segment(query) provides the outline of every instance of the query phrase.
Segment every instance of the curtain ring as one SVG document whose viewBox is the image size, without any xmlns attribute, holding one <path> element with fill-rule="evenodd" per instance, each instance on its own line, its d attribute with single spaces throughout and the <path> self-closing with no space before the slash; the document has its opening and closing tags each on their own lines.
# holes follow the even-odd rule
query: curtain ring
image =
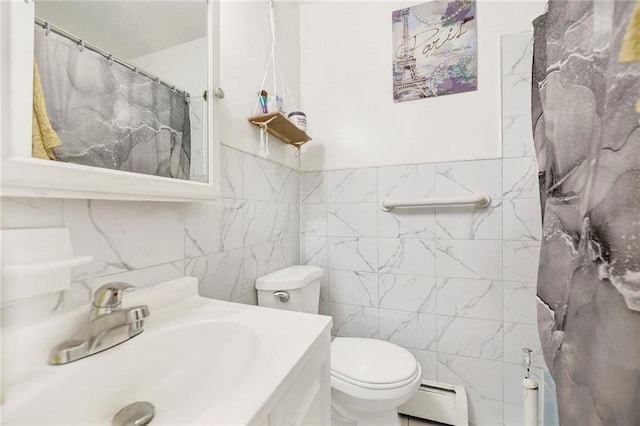
<svg viewBox="0 0 640 426">
<path fill-rule="evenodd" d="M 80 52 L 82 52 L 85 48 L 85 44 L 84 40 L 79 40 L 78 44 Z"/>
<path fill-rule="evenodd" d="M 155 77 L 157 78 L 153 79 L 154 83 L 159 84 L 160 80 L 159 77 Z"/>
<path fill-rule="evenodd" d="M 49 22 L 45 22 L 44 29 L 45 36 L 48 36 L 50 34 L 50 30 L 51 30 Z"/>
<path fill-rule="evenodd" d="M 139 72 L 138 67 L 134 67 L 134 69 L 132 70 L 135 74 L 139 74 Z"/>
<path fill-rule="evenodd" d="M 113 65 L 114 61 L 113 59 L 113 55 L 111 54 L 110 54 L 107 59 L 109 65 Z"/>
</svg>

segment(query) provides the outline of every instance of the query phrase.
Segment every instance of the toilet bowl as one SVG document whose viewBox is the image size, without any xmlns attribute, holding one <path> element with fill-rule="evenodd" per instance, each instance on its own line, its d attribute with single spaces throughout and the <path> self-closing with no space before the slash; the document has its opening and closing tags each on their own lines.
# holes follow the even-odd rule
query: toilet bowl
<svg viewBox="0 0 640 426">
<path fill-rule="evenodd" d="M 397 408 L 409 399 L 420 386 L 422 375 L 420 366 L 411 353 L 400 347 L 385 341 L 363 338 L 348 338 L 338 337 L 331 344 L 331 398 L 334 424 L 357 424 L 370 426 L 383 425 L 400 425 Z"/>
<path fill-rule="evenodd" d="M 331 345 L 331 391 L 332 425 L 395 426 L 400 424 L 397 407 L 410 399 L 420 385 L 422 374 L 420 366 L 410 352 L 392 343 L 375 339 L 351 337 L 336 337 Z M 320 267 L 300 265 L 283 269 L 258 278 L 256 284 L 259 305 L 269 307 L 318 314 L 320 282 L 323 272 Z"/>
</svg>

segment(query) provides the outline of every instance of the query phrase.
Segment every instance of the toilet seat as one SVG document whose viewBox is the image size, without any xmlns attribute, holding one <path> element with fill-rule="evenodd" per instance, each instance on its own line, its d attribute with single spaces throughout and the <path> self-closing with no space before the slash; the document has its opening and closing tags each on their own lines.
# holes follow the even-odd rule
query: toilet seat
<svg viewBox="0 0 640 426">
<path fill-rule="evenodd" d="M 417 389 L 422 380 L 422 373 L 419 366 L 414 378 L 408 383 L 398 387 L 374 388 L 365 387 L 358 384 L 354 384 L 343 380 L 331 373 L 331 387 L 332 391 L 338 391 L 350 396 L 352 398 L 369 401 L 386 401 L 393 400 L 397 398 L 401 398 Z"/>
<path fill-rule="evenodd" d="M 338 337 L 331 344 L 331 379 L 332 385 L 348 393 L 352 393 L 356 389 L 378 391 L 398 389 L 413 384 L 421 375 L 421 370 L 413 355 L 403 348 L 391 343 L 374 339 L 360 338 L 344 338 Z"/>
<path fill-rule="evenodd" d="M 331 376 L 344 382 L 352 385 L 368 389 L 375 390 L 381 390 L 392 389 L 402 387 L 413 382 L 418 374 L 417 370 L 413 376 L 412 376 L 402 381 L 394 383 L 384 384 L 374 384 L 365 382 L 361 382 L 340 374 L 332 371 Z"/>
</svg>

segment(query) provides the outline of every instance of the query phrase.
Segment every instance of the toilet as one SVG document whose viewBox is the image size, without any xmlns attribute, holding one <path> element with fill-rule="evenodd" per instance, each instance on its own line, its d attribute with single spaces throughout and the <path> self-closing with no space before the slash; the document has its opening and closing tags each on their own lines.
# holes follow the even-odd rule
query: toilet
<svg viewBox="0 0 640 426">
<path fill-rule="evenodd" d="M 395 344 L 370 338 L 336 337 L 331 344 L 331 389 L 332 425 L 388 426 L 400 424 L 397 408 L 411 398 L 420 385 L 422 377 L 421 367 L 411 353 Z M 258 278 L 256 284 L 259 306 L 317 314 L 319 305 L 320 285 L 323 269 L 318 267 L 307 265 L 298 265 L 279 270 Z"/>
</svg>

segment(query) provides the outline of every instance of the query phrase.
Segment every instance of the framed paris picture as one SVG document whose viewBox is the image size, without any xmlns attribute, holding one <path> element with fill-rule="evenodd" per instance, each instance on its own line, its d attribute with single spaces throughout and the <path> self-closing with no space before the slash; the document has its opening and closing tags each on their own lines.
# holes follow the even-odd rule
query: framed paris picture
<svg viewBox="0 0 640 426">
<path fill-rule="evenodd" d="M 475 0 L 460 0 L 448 1 L 437 0 L 398 10 L 392 12 L 393 54 L 393 94 L 394 102 L 399 102 L 472 91 L 477 89 L 477 38 L 475 8 Z"/>
</svg>

